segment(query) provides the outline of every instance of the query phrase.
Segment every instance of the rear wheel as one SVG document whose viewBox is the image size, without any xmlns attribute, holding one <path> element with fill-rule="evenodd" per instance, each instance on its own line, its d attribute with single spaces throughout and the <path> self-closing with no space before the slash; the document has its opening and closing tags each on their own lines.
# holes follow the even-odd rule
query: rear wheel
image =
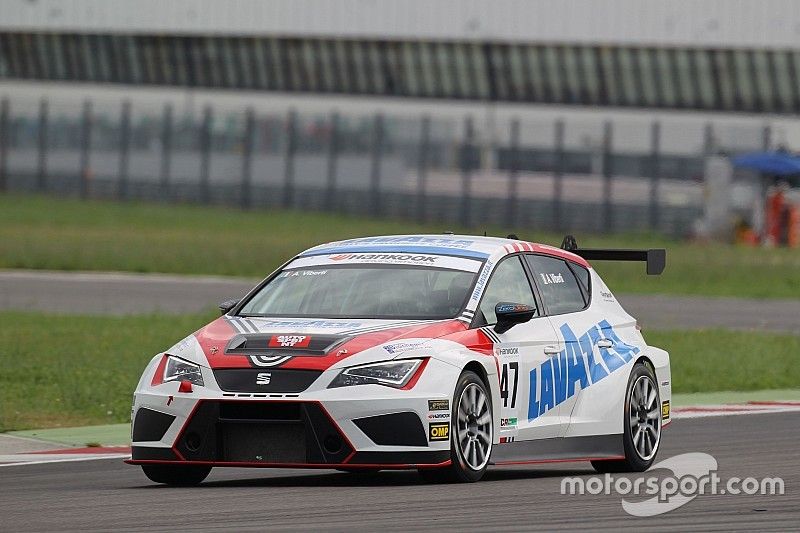
<svg viewBox="0 0 800 533">
<path fill-rule="evenodd" d="M 649 366 L 643 363 L 636 363 L 629 378 L 624 407 L 623 440 L 625 459 L 617 460 L 592 461 L 592 466 L 599 472 L 641 472 L 647 470 L 654 461 L 660 445 L 661 423 L 660 396 L 654 372 Z"/>
<path fill-rule="evenodd" d="M 450 437 L 451 447 L 451 465 L 445 468 L 429 469 L 419 469 L 422 478 L 431 482 L 453 481 L 458 482 L 476 482 L 483 476 L 488 465 L 492 448 L 493 432 L 493 423 L 491 397 L 488 389 L 479 376 L 471 371 L 464 371 L 460 377 L 456 387 L 452 409 Z"/>
<path fill-rule="evenodd" d="M 144 473 L 151 481 L 168 485 L 179 486 L 191 486 L 200 484 L 207 477 L 211 470 L 211 466 L 177 465 L 152 464 L 150 465 L 141 465 Z"/>
</svg>

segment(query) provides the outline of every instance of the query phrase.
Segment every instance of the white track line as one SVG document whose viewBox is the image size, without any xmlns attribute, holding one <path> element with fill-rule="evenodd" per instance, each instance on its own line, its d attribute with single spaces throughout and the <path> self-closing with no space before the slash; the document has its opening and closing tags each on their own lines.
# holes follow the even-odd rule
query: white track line
<svg viewBox="0 0 800 533">
<path fill-rule="evenodd" d="M 128 459 L 132 456 L 129 454 L 93 454 L 89 455 L 75 454 L 17 454 L 13 455 L 0 455 L 0 468 L 4 467 L 58 463 L 68 462 L 91 461 L 109 459 Z M 43 455 L 47 459 L 40 459 Z"/>
</svg>

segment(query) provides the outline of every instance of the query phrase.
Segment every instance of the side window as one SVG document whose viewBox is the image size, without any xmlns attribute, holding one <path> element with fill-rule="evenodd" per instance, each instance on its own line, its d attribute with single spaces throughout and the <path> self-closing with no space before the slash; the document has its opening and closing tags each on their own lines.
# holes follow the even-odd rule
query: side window
<svg viewBox="0 0 800 533">
<path fill-rule="evenodd" d="M 590 299 L 591 292 L 590 281 L 590 275 L 588 269 L 573 263 L 568 265 L 578 279 L 584 294 L 585 302 L 588 306 Z"/>
<path fill-rule="evenodd" d="M 496 324 L 495 305 L 500 302 L 518 303 L 536 307 L 536 305 L 531 286 L 523 266 L 519 257 L 515 256 L 504 260 L 496 267 L 484 292 L 479 309 L 482 313 L 487 324 Z"/>
<path fill-rule="evenodd" d="M 580 311 L 586 307 L 584 296 L 572 271 L 565 261 L 557 258 L 535 255 L 525 255 L 529 265 L 534 273 L 534 277 L 547 310 L 552 315 Z"/>
</svg>

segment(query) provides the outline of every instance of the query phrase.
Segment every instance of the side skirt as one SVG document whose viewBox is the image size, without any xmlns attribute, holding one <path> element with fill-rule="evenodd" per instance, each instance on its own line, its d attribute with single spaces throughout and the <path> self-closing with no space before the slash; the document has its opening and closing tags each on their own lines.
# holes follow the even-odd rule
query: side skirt
<svg viewBox="0 0 800 533">
<path fill-rule="evenodd" d="M 497 444 L 492 447 L 490 463 L 495 465 L 552 462 L 582 461 L 624 458 L 623 434 L 608 435 L 552 438 Z"/>
</svg>

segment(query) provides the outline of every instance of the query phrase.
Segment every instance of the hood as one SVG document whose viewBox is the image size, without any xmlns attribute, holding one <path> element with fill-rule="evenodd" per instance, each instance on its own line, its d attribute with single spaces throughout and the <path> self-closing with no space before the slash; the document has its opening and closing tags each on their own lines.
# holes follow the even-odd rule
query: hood
<svg viewBox="0 0 800 533">
<path fill-rule="evenodd" d="M 467 329 L 459 320 L 418 321 L 298 319 L 284 318 L 251 318 L 223 316 L 197 331 L 194 335 L 210 367 L 215 369 L 272 367 L 286 369 L 325 370 L 334 364 L 363 351 L 383 344 L 389 358 L 406 349 L 414 347 L 413 342 L 406 345 L 401 342 L 385 345 L 404 339 L 432 339 Z"/>
</svg>

